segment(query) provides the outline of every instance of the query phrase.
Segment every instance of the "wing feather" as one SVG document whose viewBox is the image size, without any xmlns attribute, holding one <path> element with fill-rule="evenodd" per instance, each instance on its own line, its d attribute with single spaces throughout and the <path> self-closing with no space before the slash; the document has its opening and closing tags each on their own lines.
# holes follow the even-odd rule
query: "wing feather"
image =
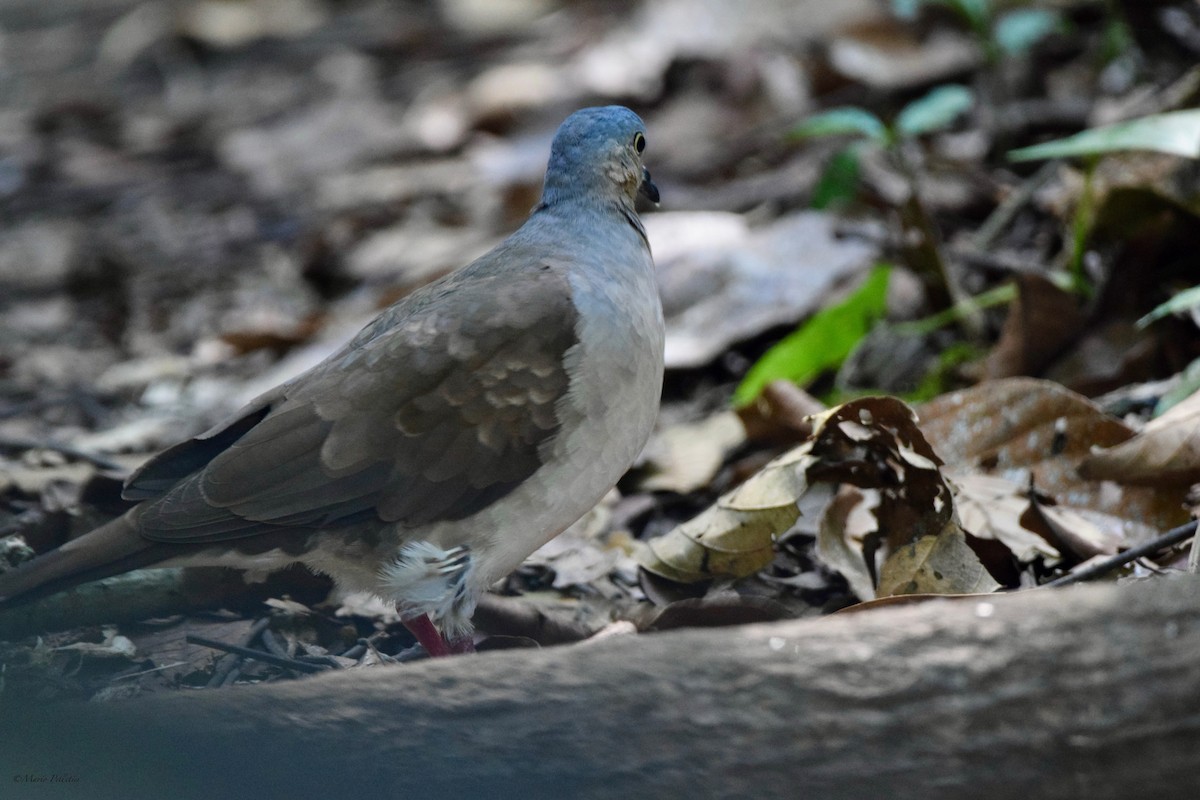
<svg viewBox="0 0 1200 800">
<path fill-rule="evenodd" d="M 541 466 L 546 444 L 559 430 L 555 405 L 567 393 L 566 354 L 576 343 L 576 319 L 568 285 L 561 271 L 531 260 L 528 267 L 500 273 L 479 262 L 400 301 L 363 330 L 351 343 L 321 364 L 257 401 L 224 426 L 164 453 L 131 480 L 132 490 L 151 497 L 138 511 L 139 528 L 151 540 L 183 542 L 222 541 L 286 528 L 315 529 L 367 519 L 411 525 L 470 516 L 504 496 Z"/>
</svg>

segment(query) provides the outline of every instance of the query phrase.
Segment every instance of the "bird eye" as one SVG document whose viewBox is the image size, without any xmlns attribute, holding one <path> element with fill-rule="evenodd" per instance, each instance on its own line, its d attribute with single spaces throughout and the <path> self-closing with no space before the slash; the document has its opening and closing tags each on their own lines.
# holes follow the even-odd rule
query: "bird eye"
<svg viewBox="0 0 1200 800">
<path fill-rule="evenodd" d="M 639 154 L 643 152 L 646 145 L 645 137 L 640 131 L 634 135 L 633 144 Z"/>
</svg>

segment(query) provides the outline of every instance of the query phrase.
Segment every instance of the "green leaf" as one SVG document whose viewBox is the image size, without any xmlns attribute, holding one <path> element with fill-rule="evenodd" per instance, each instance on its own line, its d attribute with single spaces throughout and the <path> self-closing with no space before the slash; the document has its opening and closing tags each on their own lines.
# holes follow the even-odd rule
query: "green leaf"
<svg viewBox="0 0 1200 800">
<path fill-rule="evenodd" d="M 965 342 L 959 342 L 948 346 L 940 351 L 935 365 L 923 376 L 915 389 L 904 394 L 902 398 L 911 403 L 918 403 L 928 401 L 953 389 L 957 385 L 961 385 L 961 377 L 957 375 L 958 369 L 963 365 L 982 358 L 985 354 L 978 346 Z"/>
<path fill-rule="evenodd" d="M 892 0 L 892 11 L 895 16 L 904 20 L 914 20 L 922 6 L 931 5 L 944 6 L 959 14 L 976 31 L 986 31 L 986 24 L 991 15 L 991 5 L 990 0 Z"/>
<path fill-rule="evenodd" d="M 972 297 L 961 300 L 951 306 L 928 317 L 899 324 L 894 328 L 903 335 L 926 335 L 949 325 L 957 323 L 976 311 L 1010 303 L 1016 298 L 1017 292 L 1015 284 L 1006 282 Z"/>
<path fill-rule="evenodd" d="M 1009 55 L 1019 55 L 1027 51 L 1048 35 L 1061 27 L 1062 19 L 1054 10 L 1030 8 L 1015 10 L 1005 14 L 996 23 L 993 33 L 993 38 L 1002 50 Z"/>
<path fill-rule="evenodd" d="M 1144 329 L 1151 323 L 1166 316 L 1195 309 L 1200 307 L 1200 285 L 1183 291 L 1161 304 L 1146 315 L 1137 321 L 1137 326 Z"/>
<path fill-rule="evenodd" d="M 1174 388 L 1167 390 L 1158 401 L 1153 413 L 1154 418 L 1159 417 L 1171 408 L 1200 390 L 1200 357 L 1190 363 L 1179 376 L 1179 381 Z"/>
<path fill-rule="evenodd" d="M 1131 150 L 1147 150 L 1200 159 L 1200 109 L 1190 109 L 1148 116 L 1085 131 L 1069 137 L 1008 152 L 1011 161 L 1020 161 L 1078 156 L 1092 156 L 1111 152 Z"/>
<path fill-rule="evenodd" d="M 1100 54 L 1102 62 L 1106 64 L 1115 60 L 1129 56 L 1137 46 L 1136 41 L 1130 28 L 1118 14 L 1108 14 L 1109 19 L 1103 31 L 1101 52 Z"/>
<path fill-rule="evenodd" d="M 787 379 L 804 386 L 825 371 L 839 366 L 886 310 L 886 295 L 891 266 L 881 265 L 873 269 L 856 291 L 839 304 L 820 310 L 798 329 L 771 348 L 751 368 L 735 392 L 732 403 L 740 407 L 753 401 L 767 384 L 778 379 Z"/>
<path fill-rule="evenodd" d="M 960 13 L 972 27 L 979 31 L 985 30 L 992 12 L 990 0 L 950 0 L 945 3 Z"/>
<path fill-rule="evenodd" d="M 949 84 L 934 89 L 926 95 L 910 103 L 901 110 L 895 121 L 894 128 L 901 137 L 910 138 L 949 127 L 957 117 L 969 109 L 974 101 L 974 94 L 966 87 L 955 84 Z"/>
<path fill-rule="evenodd" d="M 860 167 L 860 158 L 863 142 L 852 143 L 839 151 L 830 159 L 813 191 L 811 202 L 812 208 L 820 210 L 847 204 L 857 196 Z"/>
<path fill-rule="evenodd" d="M 888 135 L 886 127 L 878 117 L 870 112 L 857 107 L 840 107 L 809 117 L 792 130 L 792 136 L 798 138 L 810 138 L 852 134 L 856 134 L 878 142 L 886 142 Z"/>
</svg>

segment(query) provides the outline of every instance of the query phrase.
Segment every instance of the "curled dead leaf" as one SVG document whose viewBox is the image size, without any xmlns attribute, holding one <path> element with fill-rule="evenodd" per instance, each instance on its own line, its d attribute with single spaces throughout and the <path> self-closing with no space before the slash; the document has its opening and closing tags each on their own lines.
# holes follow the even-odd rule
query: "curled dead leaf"
<svg viewBox="0 0 1200 800">
<path fill-rule="evenodd" d="M 799 514 L 798 503 L 812 483 L 842 484 L 869 490 L 874 501 L 870 510 L 876 523 L 864 532 L 862 523 L 847 524 L 868 493 L 849 493 L 829 507 L 821 521 L 820 547 L 834 568 L 845 574 L 861 597 L 873 596 L 875 553 L 885 540 L 890 551 L 927 535 L 941 532 L 954 515 L 950 492 L 940 475 L 938 458 L 917 427 L 915 414 L 902 401 L 887 396 L 857 399 L 812 417 L 813 435 L 808 441 L 771 461 L 760 472 L 718 500 L 713 506 L 664 536 L 645 543 L 638 553 L 641 566 L 657 576 L 684 583 L 749 575 L 773 561 L 775 540 L 795 523 Z"/>
<path fill-rule="evenodd" d="M 796 501 L 806 488 L 805 467 L 809 458 L 802 445 L 769 462 L 763 469 L 740 486 L 723 496 L 701 514 L 663 536 L 645 543 L 638 551 L 638 559 L 642 567 L 659 576 L 682 583 L 690 583 L 720 577 L 739 577 L 751 574 L 770 563 L 774 556 L 774 538 L 788 529 L 797 519 L 799 512 Z"/>
<path fill-rule="evenodd" d="M 1092 480 L 1110 480 L 1125 484 L 1137 484 L 1153 486 L 1188 485 L 1200 481 L 1200 390 L 1177 404 L 1161 416 L 1149 422 L 1141 432 L 1126 441 L 1085 457 L 1079 465 L 1079 475 Z"/>
</svg>

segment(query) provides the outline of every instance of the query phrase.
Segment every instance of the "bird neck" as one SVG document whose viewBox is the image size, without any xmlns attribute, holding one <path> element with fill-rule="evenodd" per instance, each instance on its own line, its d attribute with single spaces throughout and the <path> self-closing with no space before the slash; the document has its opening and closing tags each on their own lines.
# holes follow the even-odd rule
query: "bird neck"
<svg viewBox="0 0 1200 800">
<path fill-rule="evenodd" d="M 572 191 L 567 188 L 555 187 L 547 183 L 540 202 L 533 210 L 533 216 L 543 215 L 562 218 L 590 225 L 602 225 L 606 223 L 615 223 L 622 226 L 629 225 L 649 249 L 649 244 L 645 230 L 631 199 L 610 193 L 598 196 L 594 191 Z"/>
</svg>

